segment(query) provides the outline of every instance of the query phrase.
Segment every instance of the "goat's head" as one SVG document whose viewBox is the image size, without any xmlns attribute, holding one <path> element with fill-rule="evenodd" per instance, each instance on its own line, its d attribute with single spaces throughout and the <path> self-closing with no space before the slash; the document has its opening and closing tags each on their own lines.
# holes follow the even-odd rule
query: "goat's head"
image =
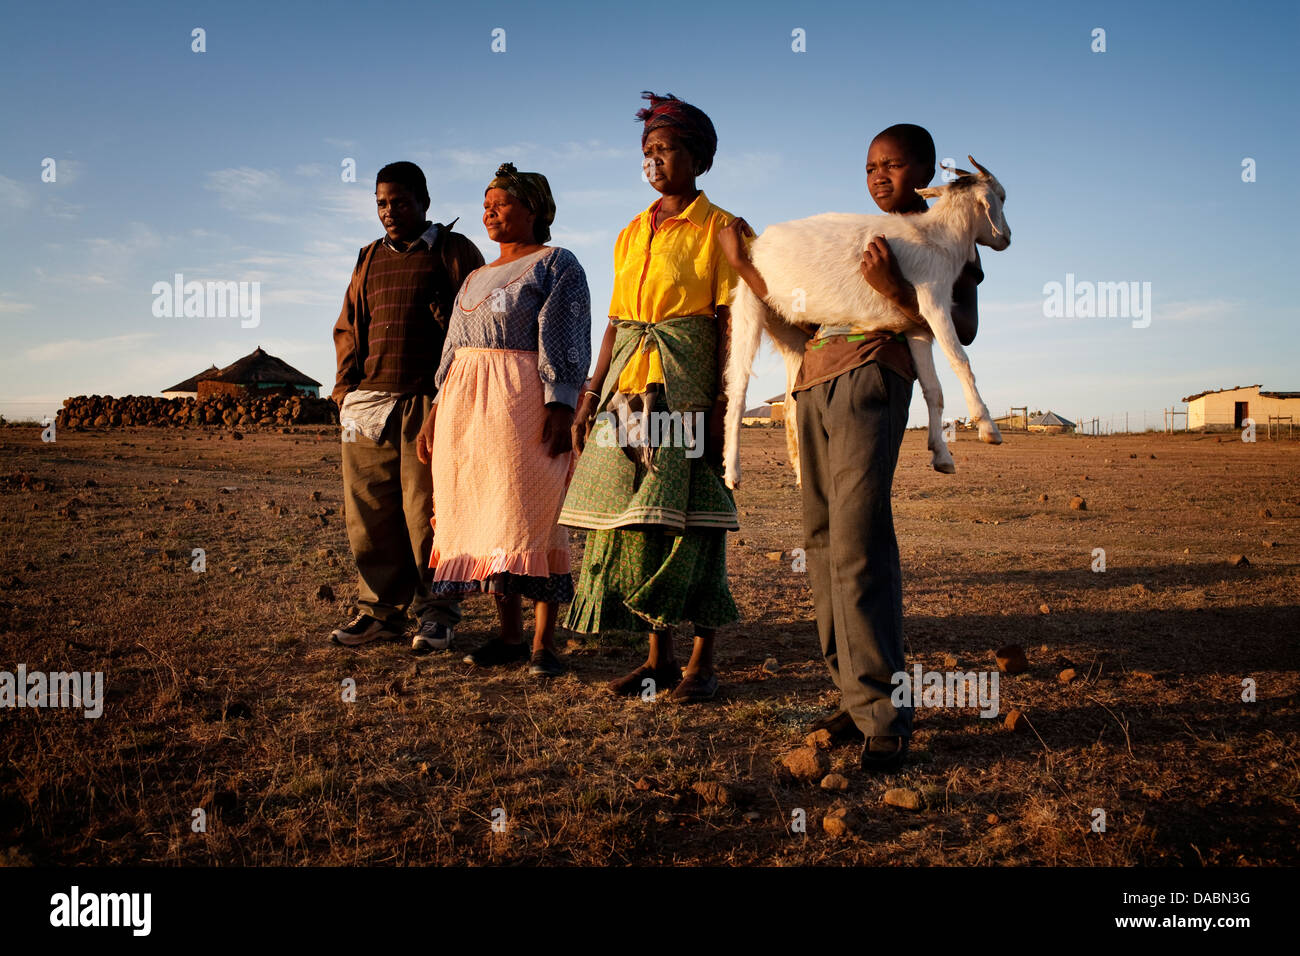
<svg viewBox="0 0 1300 956">
<path fill-rule="evenodd" d="M 983 215 L 977 217 L 977 229 L 975 241 L 1000 252 L 1009 246 L 1011 234 L 1004 217 L 1003 206 L 1006 195 L 1005 190 L 993 175 L 970 156 L 967 157 L 979 172 L 975 173 L 957 169 L 957 178 L 946 186 L 918 188 L 917 193 L 924 198 L 941 199 L 945 197 L 954 200 L 961 196 L 973 202 Z"/>
</svg>

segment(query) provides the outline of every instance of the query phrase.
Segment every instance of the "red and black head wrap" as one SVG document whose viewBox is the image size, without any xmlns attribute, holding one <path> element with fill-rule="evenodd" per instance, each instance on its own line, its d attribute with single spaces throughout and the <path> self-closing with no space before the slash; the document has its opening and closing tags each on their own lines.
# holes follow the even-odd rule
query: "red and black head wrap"
<svg viewBox="0 0 1300 956">
<path fill-rule="evenodd" d="M 683 145 L 695 160 L 695 174 L 699 175 L 710 170 L 717 147 L 717 136 L 713 124 L 704 112 L 671 94 L 661 96 L 644 90 L 641 97 L 649 101 L 650 105 L 637 111 L 636 120 L 643 121 L 642 146 L 651 132 L 662 127 L 672 127 Z"/>
</svg>

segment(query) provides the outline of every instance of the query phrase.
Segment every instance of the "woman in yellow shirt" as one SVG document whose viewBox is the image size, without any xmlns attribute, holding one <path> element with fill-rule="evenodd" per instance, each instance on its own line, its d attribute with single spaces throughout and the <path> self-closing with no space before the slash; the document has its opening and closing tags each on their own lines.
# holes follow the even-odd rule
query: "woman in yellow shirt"
<svg viewBox="0 0 1300 956">
<path fill-rule="evenodd" d="M 628 695 L 671 690 L 674 701 L 710 700 L 719 686 L 713 660 L 715 628 L 739 619 L 726 579 L 726 531 L 738 529 L 734 500 L 721 479 L 722 427 L 726 401 L 722 386 L 728 338 L 728 302 L 738 278 L 717 242 L 718 232 L 736 217 L 712 204 L 694 181 L 711 167 L 718 139 L 705 113 L 674 97 L 643 93 L 651 105 L 639 111 L 646 178 L 661 197 L 623 228 L 615 245 L 615 281 L 607 328 L 591 382 L 575 413 L 574 441 L 581 454 L 559 523 L 589 530 L 579 584 L 564 626 L 584 634 L 610 630 L 650 631 L 647 662 L 608 686 L 613 692 Z M 695 624 L 694 645 L 684 674 L 675 657 L 671 628 L 686 621 Z"/>
</svg>

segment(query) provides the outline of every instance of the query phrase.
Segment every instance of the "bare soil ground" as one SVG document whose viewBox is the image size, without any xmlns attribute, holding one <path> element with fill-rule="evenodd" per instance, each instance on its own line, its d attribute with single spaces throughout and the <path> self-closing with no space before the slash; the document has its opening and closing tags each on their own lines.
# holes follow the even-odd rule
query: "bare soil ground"
<svg viewBox="0 0 1300 956">
<path fill-rule="evenodd" d="M 913 755 L 901 774 L 878 779 L 860 773 L 853 747 L 830 752 L 849 787 L 837 793 L 791 779 L 780 766 L 810 721 L 837 703 L 812 628 L 812 596 L 790 553 L 802 543 L 799 504 L 779 430 L 746 430 L 740 532 L 730 537 L 730 579 L 744 621 L 720 634 L 721 695 L 714 704 L 690 707 L 605 697 L 600 684 L 638 664 L 644 650 L 626 634 L 567 642 L 568 676 L 543 685 L 520 671 L 477 673 L 459 658 L 494 629 L 490 599 L 469 600 L 456 654 L 413 658 L 404 643 L 344 651 L 325 642 L 354 594 L 354 572 L 343 526 L 338 435 L 323 428 L 245 436 L 142 428 L 60 433 L 51 445 L 34 426 L 0 429 L 0 669 L 104 671 L 108 702 L 99 720 L 62 710 L 0 709 L 0 862 L 47 864 L 1048 864 L 1295 865 L 1300 862 L 1298 742 L 1300 595 L 1300 444 L 1195 436 L 1011 436 L 998 448 L 959 433 L 955 477 L 932 472 L 921 432 L 907 433 L 893 500 L 903 562 L 908 660 L 941 671 L 949 654 L 970 668 L 994 669 L 993 649 L 1014 641 L 1027 650 L 1029 671 L 1001 680 L 1001 715 L 982 720 L 975 710 L 918 710 Z M 917 810 L 885 804 L 884 793 L 897 786 L 921 795 Z M 847 806 L 849 834 L 830 836 L 822 817 Z M 1027 730 L 1010 731 L 1001 720 L 1013 706 L 1026 713 Z M 192 548 L 206 550 L 206 571 L 191 571 Z M 206 833 L 192 830 L 195 808 L 206 810 Z M 1092 571 L 1094 548 L 1105 549 L 1106 571 Z M 341 700 L 346 678 L 356 680 L 356 702 Z M 1243 680 L 1255 682 L 1256 701 L 1243 702 Z M 1094 832 L 1095 809 L 1105 810 L 1106 832 Z"/>
</svg>

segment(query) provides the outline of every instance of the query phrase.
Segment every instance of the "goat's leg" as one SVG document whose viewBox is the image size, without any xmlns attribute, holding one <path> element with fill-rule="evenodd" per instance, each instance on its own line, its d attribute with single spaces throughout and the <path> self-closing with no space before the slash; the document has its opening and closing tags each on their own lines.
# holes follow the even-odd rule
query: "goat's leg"
<svg viewBox="0 0 1300 956">
<path fill-rule="evenodd" d="M 727 401 L 724 441 L 724 479 L 728 488 L 736 489 L 740 480 L 739 442 L 748 384 L 754 360 L 758 350 L 768 307 L 742 282 L 737 288 L 731 305 L 730 320 L 730 338 L 725 378 Z"/>
<path fill-rule="evenodd" d="M 786 375 L 786 397 L 783 409 L 787 453 L 793 469 L 796 485 L 801 484 L 801 473 L 799 459 L 797 426 L 797 402 L 791 391 L 803 360 L 805 346 L 811 335 L 806 329 L 792 325 L 774 310 L 768 309 L 766 329 L 777 351 L 784 360 Z"/>
<path fill-rule="evenodd" d="M 955 463 L 943 435 L 942 418 L 944 403 L 942 389 L 933 358 L 932 341 L 923 331 L 905 333 L 928 412 L 928 437 L 927 446 L 932 453 L 932 466 L 937 471 L 948 474 L 956 473 Z"/>
<path fill-rule="evenodd" d="M 787 388 L 783 408 L 783 420 L 788 457 L 793 469 L 796 486 L 801 485 L 801 473 L 799 455 L 797 424 L 797 408 L 795 394 L 791 391 L 802 362 L 802 357 L 785 354 Z"/>
<path fill-rule="evenodd" d="M 950 293 L 945 289 L 942 297 L 932 285 L 924 284 L 916 286 L 918 306 L 934 334 L 934 338 L 944 353 L 962 385 L 972 423 L 977 425 L 981 440 L 993 444 L 1000 444 L 1002 440 L 1000 433 L 975 385 L 975 380 L 968 357 L 957 336 L 950 314 Z"/>
</svg>

